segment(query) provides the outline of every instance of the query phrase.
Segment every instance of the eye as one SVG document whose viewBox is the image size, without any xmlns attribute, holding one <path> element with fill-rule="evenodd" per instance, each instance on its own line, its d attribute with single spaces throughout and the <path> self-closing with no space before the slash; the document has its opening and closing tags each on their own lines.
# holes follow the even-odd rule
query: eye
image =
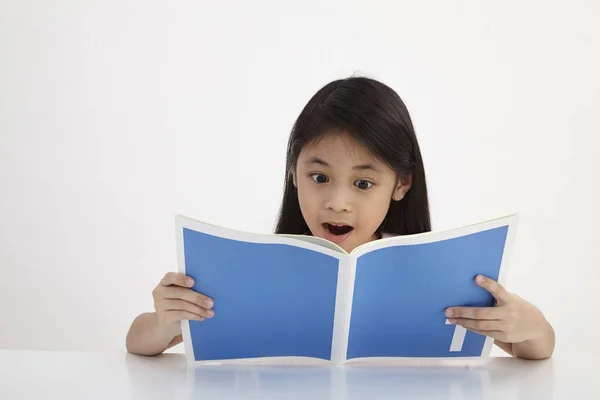
<svg viewBox="0 0 600 400">
<path fill-rule="evenodd" d="M 373 186 L 373 183 L 369 181 L 365 180 L 359 180 L 355 182 L 355 186 L 362 190 L 366 190 L 371 189 L 369 188 Z"/>
<path fill-rule="evenodd" d="M 315 182 L 319 184 L 325 183 L 329 180 L 328 179 L 324 174 L 318 173 L 312 173 L 314 174 L 310 174 L 310 176 Z"/>
</svg>

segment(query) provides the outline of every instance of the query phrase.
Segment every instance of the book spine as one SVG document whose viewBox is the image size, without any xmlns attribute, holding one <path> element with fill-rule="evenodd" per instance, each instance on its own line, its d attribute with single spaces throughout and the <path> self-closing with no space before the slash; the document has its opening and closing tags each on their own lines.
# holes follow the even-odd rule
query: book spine
<svg viewBox="0 0 600 400">
<path fill-rule="evenodd" d="M 333 337 L 331 361 L 337 364 L 343 363 L 346 359 L 350 321 L 351 314 L 355 272 L 356 272 L 356 261 L 355 257 L 347 256 L 341 258 L 338 271 L 338 281 L 336 297 Z"/>
</svg>

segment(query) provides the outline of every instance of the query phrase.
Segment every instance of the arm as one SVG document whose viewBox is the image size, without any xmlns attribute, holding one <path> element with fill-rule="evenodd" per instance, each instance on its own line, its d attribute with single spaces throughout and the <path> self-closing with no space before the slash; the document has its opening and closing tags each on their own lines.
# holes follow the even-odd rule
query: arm
<svg viewBox="0 0 600 400">
<path fill-rule="evenodd" d="M 534 360 L 551 358 L 555 347 L 555 333 L 551 325 L 546 320 L 541 331 L 541 335 L 537 338 L 532 339 L 517 343 L 507 343 L 496 339 L 494 343 L 509 354 L 516 357 Z"/>
<path fill-rule="evenodd" d="M 182 338 L 181 331 L 176 329 L 166 329 L 159 324 L 156 313 L 145 313 L 140 315 L 133 321 L 126 338 L 126 348 L 129 353 L 148 356 L 157 355 L 174 346 L 182 342 Z"/>
</svg>

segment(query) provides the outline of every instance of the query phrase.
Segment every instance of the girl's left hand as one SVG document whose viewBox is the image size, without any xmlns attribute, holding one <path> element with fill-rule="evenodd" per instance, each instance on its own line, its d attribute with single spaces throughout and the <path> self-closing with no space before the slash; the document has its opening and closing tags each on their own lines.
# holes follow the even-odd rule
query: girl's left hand
<svg viewBox="0 0 600 400">
<path fill-rule="evenodd" d="M 447 309 L 445 314 L 449 319 L 450 323 L 462 326 L 474 332 L 491 337 L 505 343 L 518 343 L 537 339 L 543 336 L 547 322 L 541 311 L 531 304 L 514 294 L 510 293 L 503 287 L 492 279 L 479 275 L 476 279 L 477 284 L 491 293 L 496 300 L 496 307 L 451 307 Z"/>
</svg>

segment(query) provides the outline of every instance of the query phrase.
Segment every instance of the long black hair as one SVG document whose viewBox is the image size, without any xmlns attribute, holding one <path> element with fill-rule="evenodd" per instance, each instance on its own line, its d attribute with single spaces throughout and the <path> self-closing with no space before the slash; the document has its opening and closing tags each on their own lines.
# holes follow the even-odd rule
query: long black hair
<svg viewBox="0 0 600 400">
<path fill-rule="evenodd" d="M 275 233 L 282 234 L 306 234 L 309 229 L 302 215 L 299 203 L 297 189 L 294 185 L 292 173 L 295 169 L 299 154 L 304 146 L 332 132 L 345 131 L 396 172 L 398 179 L 406 178 L 412 173 L 412 183 L 410 189 L 401 201 L 391 201 L 389 209 L 378 231 L 399 235 L 406 235 L 430 231 L 431 227 L 426 180 L 423 161 L 411 119 L 404 103 L 395 91 L 381 82 L 365 77 L 352 77 L 331 82 L 320 89 L 309 101 L 300 114 L 292 129 L 287 148 L 286 174 L 284 192 Z"/>
</svg>

